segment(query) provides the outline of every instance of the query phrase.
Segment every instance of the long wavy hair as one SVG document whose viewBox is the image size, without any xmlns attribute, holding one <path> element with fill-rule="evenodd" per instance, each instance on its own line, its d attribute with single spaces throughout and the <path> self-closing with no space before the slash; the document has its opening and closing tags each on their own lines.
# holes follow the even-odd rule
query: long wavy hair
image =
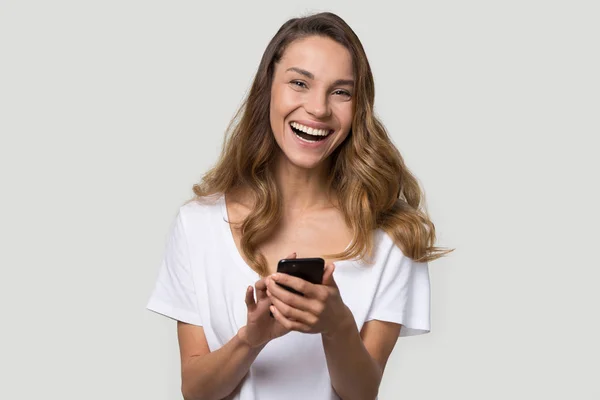
<svg viewBox="0 0 600 400">
<path fill-rule="evenodd" d="M 279 149 L 271 128 L 269 115 L 272 83 L 275 65 L 280 61 L 285 50 L 293 41 L 315 35 L 330 38 L 344 46 L 351 54 L 355 79 L 353 120 L 349 135 L 331 155 L 329 186 L 337 196 L 339 208 L 353 233 L 353 240 L 344 252 L 323 256 L 334 259 L 370 259 L 374 249 L 374 230 L 380 228 L 386 231 L 407 257 L 419 262 L 432 261 L 452 251 L 435 246 L 435 228 L 426 211 L 423 193 L 416 179 L 406 166 L 401 155 L 390 139 L 383 125 L 374 114 L 374 82 L 370 66 L 361 42 L 345 21 L 333 13 L 325 12 L 301 18 L 294 18 L 284 23 L 268 45 L 263 55 L 249 93 L 228 127 L 220 159 L 193 187 L 194 199 L 201 201 L 208 196 L 226 193 L 241 187 L 252 194 L 254 206 L 241 225 L 241 248 L 252 269 L 264 277 L 269 272 L 266 259 L 258 247 L 274 233 L 281 216 L 281 199 L 275 178 L 275 159 Z"/>
</svg>

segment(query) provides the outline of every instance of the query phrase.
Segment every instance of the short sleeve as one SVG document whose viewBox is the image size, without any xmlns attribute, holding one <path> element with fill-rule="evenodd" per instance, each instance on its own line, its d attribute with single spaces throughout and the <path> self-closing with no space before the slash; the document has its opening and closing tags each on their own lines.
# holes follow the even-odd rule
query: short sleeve
<svg viewBox="0 0 600 400">
<path fill-rule="evenodd" d="M 202 326 L 191 266 L 185 230 L 180 210 L 171 227 L 158 277 L 153 291 L 147 305 L 147 309 L 173 319 L 191 324 Z"/>
<path fill-rule="evenodd" d="M 412 336 L 430 332 L 430 284 L 428 263 L 416 262 L 402 254 L 401 250 L 395 245 L 383 267 L 379 284 L 370 310 L 365 321 L 376 320 L 391 322 L 402 324 L 400 336 Z"/>
</svg>

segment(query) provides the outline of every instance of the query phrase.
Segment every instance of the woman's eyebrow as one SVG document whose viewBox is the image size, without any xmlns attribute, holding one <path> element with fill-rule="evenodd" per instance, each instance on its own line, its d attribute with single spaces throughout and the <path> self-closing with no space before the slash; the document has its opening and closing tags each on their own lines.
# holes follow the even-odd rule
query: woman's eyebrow
<svg viewBox="0 0 600 400">
<path fill-rule="evenodd" d="M 331 85 L 334 86 L 354 86 L 354 80 L 338 79 Z"/>
<path fill-rule="evenodd" d="M 299 68 L 295 67 L 291 67 L 286 70 L 286 72 L 287 72 L 291 71 L 296 72 L 312 80 L 314 80 L 314 75 L 310 72 L 306 70 Z M 334 86 L 341 86 L 345 85 L 350 86 L 354 86 L 354 80 L 342 79 L 338 79 L 331 85 Z"/>
<path fill-rule="evenodd" d="M 305 76 L 310 79 L 314 79 L 314 75 L 310 72 L 300 68 L 295 67 L 291 67 L 287 69 L 286 72 L 293 71 Z"/>
</svg>

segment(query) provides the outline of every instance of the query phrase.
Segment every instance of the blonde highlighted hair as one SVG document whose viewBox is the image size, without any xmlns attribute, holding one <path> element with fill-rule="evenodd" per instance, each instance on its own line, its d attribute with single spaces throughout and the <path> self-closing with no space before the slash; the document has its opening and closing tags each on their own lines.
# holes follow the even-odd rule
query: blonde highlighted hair
<svg viewBox="0 0 600 400">
<path fill-rule="evenodd" d="M 330 38 L 346 47 L 352 56 L 355 81 L 354 94 L 354 115 L 350 134 L 331 155 L 331 172 L 329 176 L 329 186 L 336 195 L 340 210 L 354 235 L 350 246 L 343 252 L 323 257 L 336 259 L 369 258 L 374 250 L 373 233 L 376 228 L 386 231 L 407 257 L 420 262 L 432 261 L 452 251 L 435 246 L 435 228 L 426 211 L 420 186 L 405 164 L 401 155 L 390 139 L 384 127 L 374 114 L 374 83 L 371 69 L 361 42 L 344 20 L 332 13 L 321 13 L 310 16 L 292 19 L 283 24 L 266 48 L 247 97 L 229 126 L 221 155 L 216 165 L 205 174 L 200 183 L 193 186 L 196 201 L 215 194 L 228 193 L 238 188 L 243 188 L 253 195 L 254 206 L 241 225 L 241 248 L 252 269 L 262 276 L 266 276 L 268 269 L 266 259 L 258 247 L 274 233 L 281 216 L 281 199 L 275 179 L 274 162 L 279 149 L 271 130 L 269 114 L 271 86 L 275 67 L 289 44 L 298 39 L 316 35 Z"/>
</svg>

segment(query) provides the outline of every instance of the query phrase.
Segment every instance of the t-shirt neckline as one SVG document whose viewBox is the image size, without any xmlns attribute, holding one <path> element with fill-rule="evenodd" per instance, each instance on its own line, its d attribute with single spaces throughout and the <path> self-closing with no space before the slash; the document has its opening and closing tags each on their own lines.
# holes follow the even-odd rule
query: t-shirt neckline
<svg viewBox="0 0 600 400">
<path fill-rule="evenodd" d="M 225 193 L 222 193 L 219 199 L 221 214 L 223 221 L 222 222 L 223 231 L 227 245 L 234 261 L 238 266 L 241 269 L 249 276 L 257 280 L 261 279 L 260 275 L 248 265 L 241 255 L 235 242 L 231 228 L 229 224 L 229 216 L 226 205 Z M 333 262 L 338 266 L 342 263 L 346 263 L 346 262 L 354 264 L 355 258 L 350 260 L 337 260 Z M 348 243 L 347 249 L 350 245 Z"/>
<path fill-rule="evenodd" d="M 256 280 L 260 280 L 260 275 L 249 266 L 245 261 L 241 255 L 237 247 L 229 222 L 230 221 L 226 205 L 225 194 L 222 194 L 219 200 L 220 204 L 221 214 L 223 219 L 222 224 L 223 230 L 229 251 L 238 267 L 248 275 Z"/>
</svg>

